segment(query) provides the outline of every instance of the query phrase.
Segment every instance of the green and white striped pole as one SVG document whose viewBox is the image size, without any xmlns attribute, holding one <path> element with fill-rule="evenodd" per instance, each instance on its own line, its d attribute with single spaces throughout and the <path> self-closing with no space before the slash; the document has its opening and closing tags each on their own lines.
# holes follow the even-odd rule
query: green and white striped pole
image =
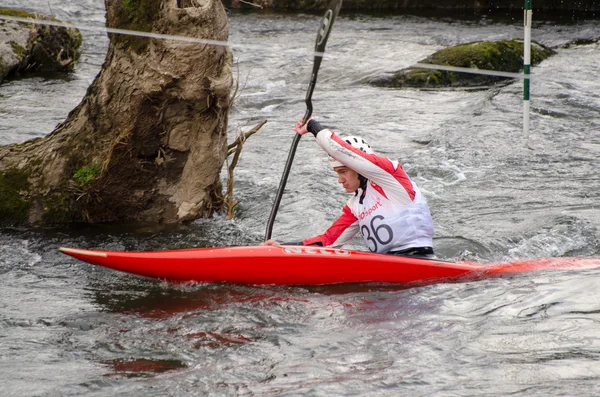
<svg viewBox="0 0 600 397">
<path fill-rule="evenodd" d="M 531 56 L 531 36 L 532 14 L 532 0 L 525 0 L 524 7 L 524 66 L 523 70 L 524 72 L 524 87 L 523 100 L 524 104 L 523 113 L 523 129 L 525 137 L 529 137 L 529 126 L 530 122 L 529 118 L 530 104 L 530 88 Z"/>
</svg>

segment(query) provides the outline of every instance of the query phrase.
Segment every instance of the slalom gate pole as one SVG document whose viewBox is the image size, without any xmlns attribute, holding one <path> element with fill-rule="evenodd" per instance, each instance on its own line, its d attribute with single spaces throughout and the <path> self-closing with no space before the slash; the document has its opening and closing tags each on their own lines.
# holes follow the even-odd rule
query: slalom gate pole
<svg viewBox="0 0 600 397">
<path fill-rule="evenodd" d="M 531 61 L 531 36 L 532 14 L 532 0 L 525 0 L 524 5 L 524 62 L 523 71 L 524 75 L 523 82 L 524 89 L 523 94 L 523 131 L 526 138 L 529 138 L 529 133 L 530 121 L 529 117 L 530 105 L 530 83 Z"/>
</svg>

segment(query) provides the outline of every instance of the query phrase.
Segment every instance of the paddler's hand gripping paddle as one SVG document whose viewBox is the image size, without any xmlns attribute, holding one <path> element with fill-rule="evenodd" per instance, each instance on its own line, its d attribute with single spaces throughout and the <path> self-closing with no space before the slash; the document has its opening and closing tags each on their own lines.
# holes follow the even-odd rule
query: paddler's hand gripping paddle
<svg viewBox="0 0 600 397">
<path fill-rule="evenodd" d="M 320 25 L 317 35 L 315 50 L 313 69 L 308 89 L 305 100 L 307 109 L 303 119 L 306 124 L 312 115 L 312 95 L 316 84 L 319 68 L 324 54 L 326 43 L 328 39 L 330 31 L 342 5 L 342 0 L 332 0 L 328 6 Z M 287 181 L 297 146 L 302 135 L 296 134 L 293 140 L 292 144 L 276 196 L 274 204 L 269 217 L 265 238 L 265 241 L 271 239 L 273 225 Z"/>
</svg>

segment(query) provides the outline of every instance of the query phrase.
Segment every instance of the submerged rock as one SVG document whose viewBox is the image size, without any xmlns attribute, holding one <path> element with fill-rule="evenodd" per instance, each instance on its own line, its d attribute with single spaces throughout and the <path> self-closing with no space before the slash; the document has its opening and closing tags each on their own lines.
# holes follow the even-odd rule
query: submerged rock
<svg viewBox="0 0 600 397">
<path fill-rule="evenodd" d="M 25 72 L 68 72 L 73 70 L 75 63 L 79 58 L 82 37 L 77 29 L 17 22 L 8 20 L 0 20 L 0 83 L 5 78 L 18 75 Z M 22 18 L 48 18 L 33 15 L 22 11 L 0 8 L 0 14 Z"/>
<path fill-rule="evenodd" d="M 600 37 L 595 37 L 593 38 L 582 38 L 576 39 L 572 41 L 561 46 L 561 48 L 569 48 L 575 46 L 580 46 L 591 45 L 596 44 L 600 42 Z"/>
<path fill-rule="evenodd" d="M 440 50 L 418 63 L 505 72 L 518 73 L 523 69 L 523 41 L 518 39 L 513 40 L 491 41 L 482 41 L 463 44 Z M 387 75 L 370 78 L 365 82 L 377 86 L 396 88 L 408 87 L 425 88 L 460 87 L 479 87 L 486 86 L 503 81 L 508 81 L 512 78 L 485 75 L 410 67 Z M 556 52 L 536 42 L 532 42 L 531 49 L 531 64 L 536 65 Z"/>
</svg>

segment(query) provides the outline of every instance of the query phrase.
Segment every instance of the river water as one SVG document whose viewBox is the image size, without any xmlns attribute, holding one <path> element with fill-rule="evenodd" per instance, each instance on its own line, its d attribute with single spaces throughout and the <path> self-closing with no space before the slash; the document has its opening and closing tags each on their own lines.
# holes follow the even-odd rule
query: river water
<svg viewBox="0 0 600 397">
<path fill-rule="evenodd" d="M 266 118 L 269 122 L 246 143 L 236 174 L 235 195 L 241 201 L 234 221 L 217 217 L 174 230 L 150 231 L 107 226 L 0 230 L 0 396 L 242 396 L 367 396 L 600 395 L 600 273 L 599 269 L 528 273 L 510 278 L 409 288 L 390 286 L 285 287 L 222 285 L 172 285 L 93 267 L 58 254 L 59 246 L 124 250 L 141 250 L 254 244 L 261 240 L 293 135 L 293 123 L 304 114 L 304 95 L 312 66 L 312 52 L 319 16 L 300 14 L 230 14 L 230 34 L 241 90 L 230 119 L 230 139 Z M 446 46 L 472 41 L 523 37 L 521 19 L 341 15 L 333 29 L 313 100 L 316 118 L 342 134 L 362 134 L 378 152 L 399 159 L 427 196 L 436 228 L 435 247 L 439 257 L 455 260 L 466 259 L 485 263 L 552 256 L 600 256 L 600 114 L 599 43 L 564 48 L 572 40 L 600 37 L 598 21 L 535 22 L 533 38 L 557 49 L 558 54 L 534 68 L 530 137 L 522 134 L 522 83 L 482 90 L 388 90 L 361 85 L 362 78 L 403 68 Z M 104 34 L 84 32 L 84 53 L 75 73 L 68 77 L 34 77 L 0 85 L 0 145 L 46 135 L 78 104 L 103 63 L 107 40 Z M 273 231 L 274 238 L 288 241 L 320 233 L 337 215 L 346 199 L 312 137 L 302 138 Z M 104 24 L 103 0 L 62 1 L 2 0 L 0 6 L 21 8 L 84 24 Z"/>
</svg>

